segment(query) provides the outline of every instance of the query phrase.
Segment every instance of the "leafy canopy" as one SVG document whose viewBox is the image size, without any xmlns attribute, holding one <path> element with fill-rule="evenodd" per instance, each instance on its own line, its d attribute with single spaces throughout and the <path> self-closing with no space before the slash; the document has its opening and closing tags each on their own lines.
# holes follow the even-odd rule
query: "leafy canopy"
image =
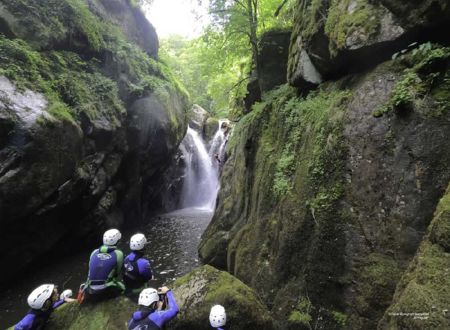
<svg viewBox="0 0 450 330">
<path fill-rule="evenodd" d="M 160 56 L 185 85 L 191 97 L 192 102 L 198 104 L 215 115 L 221 117 L 226 117 L 230 108 L 237 106 L 236 100 L 242 99 L 246 92 L 246 83 L 254 65 L 257 48 L 257 40 L 264 32 L 274 29 L 286 29 L 291 25 L 294 0 L 211 0 L 209 6 L 210 24 L 201 36 L 195 39 L 188 40 L 178 36 L 174 36 L 161 40 Z"/>
</svg>

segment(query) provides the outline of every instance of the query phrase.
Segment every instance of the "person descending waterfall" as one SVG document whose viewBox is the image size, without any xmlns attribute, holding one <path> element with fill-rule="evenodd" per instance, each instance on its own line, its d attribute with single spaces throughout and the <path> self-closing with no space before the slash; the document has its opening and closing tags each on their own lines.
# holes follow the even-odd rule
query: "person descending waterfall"
<svg viewBox="0 0 450 330">
<path fill-rule="evenodd" d="M 43 284 L 31 292 L 27 300 L 28 304 L 31 309 L 27 314 L 14 328 L 14 330 L 43 330 L 54 309 L 60 306 L 65 302 L 71 302 L 75 300 L 64 296 L 59 298 L 58 291 L 54 284 Z"/>
<path fill-rule="evenodd" d="M 85 296 L 85 300 L 90 301 L 88 300 L 96 301 L 114 297 L 122 293 L 126 289 L 121 279 L 123 263 L 123 253 L 116 246 L 121 238 L 121 234 L 119 230 L 115 229 L 110 229 L 105 232 L 103 236 L 103 244 L 100 248 L 93 251 L 90 257 L 88 278 L 85 284 L 84 290 Z"/>
<path fill-rule="evenodd" d="M 223 326 L 225 326 L 226 322 L 226 313 L 224 307 L 220 305 L 216 305 L 211 308 L 211 309 L 209 318 L 211 326 L 219 330 L 224 330 Z"/>
<path fill-rule="evenodd" d="M 125 258 L 124 265 L 124 273 L 123 278 L 126 289 L 126 294 L 135 294 L 139 293 L 142 289 L 146 287 L 148 281 L 153 279 L 150 263 L 147 259 L 143 258 L 143 251 L 142 251 L 147 243 L 146 237 L 143 234 L 139 233 L 132 236 L 130 240 L 130 249 L 133 251 Z"/>
<path fill-rule="evenodd" d="M 165 286 L 157 290 L 152 288 L 145 289 L 140 293 L 139 300 L 140 310 L 133 313 L 132 317 L 128 323 L 128 330 L 134 330 L 144 329 L 151 330 L 157 330 L 162 329 L 165 324 L 176 316 L 179 311 L 179 308 L 171 290 Z M 166 295 L 168 299 L 168 309 L 164 310 L 160 310 L 163 302 L 160 299 L 160 295 Z"/>
</svg>

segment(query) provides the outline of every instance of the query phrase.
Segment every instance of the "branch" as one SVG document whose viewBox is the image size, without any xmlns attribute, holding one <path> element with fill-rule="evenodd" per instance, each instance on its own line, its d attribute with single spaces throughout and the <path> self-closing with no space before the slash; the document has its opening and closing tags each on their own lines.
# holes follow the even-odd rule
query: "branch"
<svg viewBox="0 0 450 330">
<path fill-rule="evenodd" d="M 240 80 L 229 89 L 228 93 L 232 91 L 233 89 L 237 87 L 241 84 L 246 80 L 250 79 L 252 77 L 248 76 Z"/>
<path fill-rule="evenodd" d="M 274 15 L 274 17 L 279 17 L 277 16 L 281 13 L 280 12 L 285 5 L 288 1 L 289 0 L 284 0 L 278 7 L 275 12 Z"/>
</svg>

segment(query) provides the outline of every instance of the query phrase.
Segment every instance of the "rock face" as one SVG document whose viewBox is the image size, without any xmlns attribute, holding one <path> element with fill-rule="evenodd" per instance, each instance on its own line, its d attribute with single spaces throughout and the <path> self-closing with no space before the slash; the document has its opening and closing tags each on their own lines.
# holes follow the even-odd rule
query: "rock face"
<svg viewBox="0 0 450 330">
<path fill-rule="evenodd" d="M 173 287 L 173 291 L 180 309 L 180 314 L 169 324 L 168 329 L 189 329 L 206 330 L 211 329 L 209 322 L 209 314 L 210 310 L 213 305 L 219 304 L 225 307 L 227 316 L 227 328 L 234 329 L 263 329 L 267 330 L 274 329 L 272 323 L 271 317 L 255 293 L 243 283 L 226 272 L 219 271 L 209 266 L 203 266 L 182 277 L 174 282 Z"/>
<path fill-rule="evenodd" d="M 405 48 L 411 43 L 432 40 L 448 40 L 448 36 L 442 32 L 447 30 L 450 19 L 450 10 L 447 0 L 415 1 L 390 0 L 382 1 L 352 0 L 326 0 L 309 1 L 299 0 L 291 42 L 288 75 L 289 83 L 303 90 L 311 90 L 325 79 L 340 77 L 350 72 L 356 72 L 375 65 L 389 59 L 392 54 Z"/>
<path fill-rule="evenodd" d="M 407 329 L 450 328 L 450 319 L 447 307 L 450 303 L 450 287 L 448 277 L 450 261 L 450 186 L 440 201 L 426 235 L 408 269 L 402 277 L 396 290 L 392 303 L 380 323 L 380 329 Z"/>
<path fill-rule="evenodd" d="M 0 1 L 0 90 L 0 248 L 9 252 L 4 257 L 5 262 L 17 264 L 0 274 L 0 285 L 51 251 L 55 256 L 78 248 L 98 238 L 105 228 L 126 226 L 140 221 L 160 191 L 154 184 L 171 161 L 186 130 L 186 115 L 187 97 L 175 87 L 170 72 L 157 61 L 158 40 L 154 29 L 137 7 L 127 0 L 100 1 L 74 0 L 54 1 Z"/>
<path fill-rule="evenodd" d="M 258 77 L 254 71 L 247 86 L 247 94 L 244 99 L 245 114 L 249 112 L 253 103 L 261 101 L 261 94 L 287 82 L 286 74 L 287 62 L 289 50 L 291 31 L 282 31 L 274 30 L 266 32 L 262 35 L 259 41 L 259 46 L 258 61 L 259 65 L 258 72 Z"/>
<path fill-rule="evenodd" d="M 259 73 L 259 83 L 261 92 L 263 93 L 268 91 L 287 82 L 285 73 L 287 68 L 287 63 L 291 33 L 291 31 L 269 31 L 262 36 L 259 42 L 259 60 L 260 64 Z"/>
<path fill-rule="evenodd" d="M 424 240 L 415 261 L 407 271 L 433 217 L 433 213 L 450 180 L 448 140 L 450 136 L 449 88 L 450 48 L 425 44 L 395 60 L 388 61 L 369 71 L 322 83 L 318 91 L 300 98 L 296 89 L 284 86 L 266 94 L 265 101 L 258 105 L 237 124 L 228 146 L 229 157 L 223 169 L 216 213 L 202 238 L 199 250 L 202 261 L 230 272 L 254 289 L 271 309 L 281 329 L 306 329 L 316 326 L 323 329 L 348 329 L 401 328 L 431 325 L 436 328 L 446 328 L 448 319 L 437 317 L 426 323 L 389 318 L 387 313 L 409 307 L 422 287 L 424 304 L 441 311 L 448 305 L 448 281 L 438 278 L 448 267 L 448 254 L 444 245 L 430 247 L 432 237 L 439 237 L 439 242 L 445 241 L 445 225 L 432 225 L 437 231 Z M 434 267 L 429 276 L 424 275 L 426 267 Z M 446 286 L 439 295 L 435 290 L 442 284 Z M 393 306 L 386 313 L 398 286 Z M 435 291 L 437 296 L 431 300 L 427 300 Z M 436 214 L 444 215 L 440 206 Z"/>
</svg>

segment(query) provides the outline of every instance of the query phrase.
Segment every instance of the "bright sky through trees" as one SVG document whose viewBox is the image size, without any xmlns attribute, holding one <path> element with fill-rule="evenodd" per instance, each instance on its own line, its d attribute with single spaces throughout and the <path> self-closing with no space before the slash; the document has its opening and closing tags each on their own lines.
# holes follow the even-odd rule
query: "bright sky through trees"
<svg viewBox="0 0 450 330">
<path fill-rule="evenodd" d="M 176 34 L 187 38 L 191 38 L 199 36 L 209 21 L 208 16 L 208 9 L 209 0 L 154 0 L 149 8 L 148 5 L 145 10 L 148 18 L 156 29 L 159 38 L 165 38 L 171 35 Z"/>
</svg>

